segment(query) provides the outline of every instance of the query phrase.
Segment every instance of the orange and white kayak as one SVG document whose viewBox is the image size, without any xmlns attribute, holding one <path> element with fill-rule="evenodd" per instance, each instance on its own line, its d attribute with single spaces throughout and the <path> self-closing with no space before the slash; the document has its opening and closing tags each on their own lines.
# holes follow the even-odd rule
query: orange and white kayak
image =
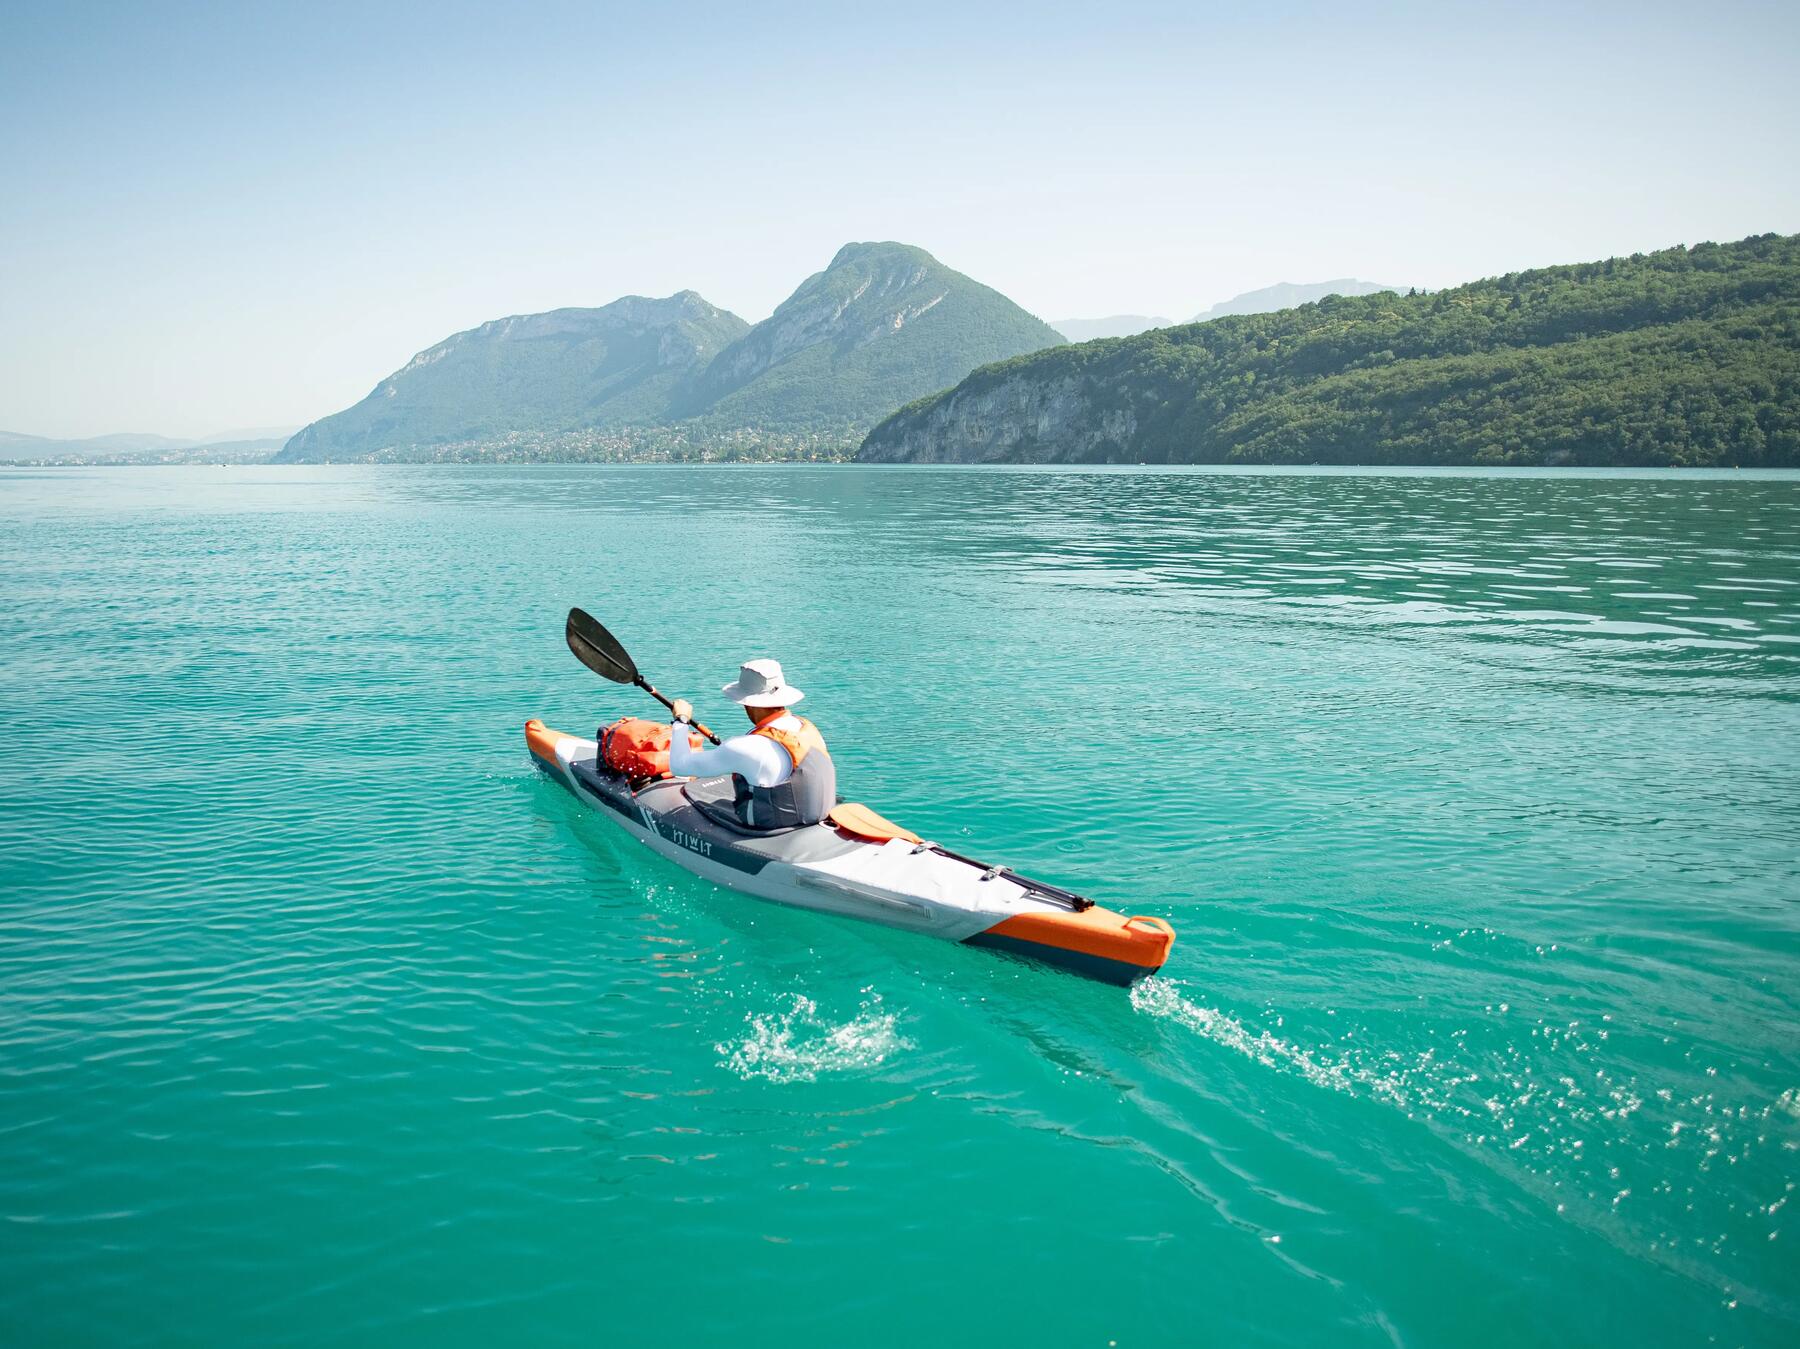
<svg viewBox="0 0 1800 1349">
<path fill-rule="evenodd" d="M 539 767 L 660 855 L 715 884 L 770 901 L 837 914 L 1027 957 L 1115 984 L 1129 984 L 1161 968 L 1174 940 L 1173 929 L 1160 918 L 1118 914 L 1049 884 L 952 854 L 858 805 L 839 805 L 827 822 L 771 831 L 747 829 L 736 820 L 731 779 L 627 778 L 602 762 L 596 741 L 558 732 L 533 719 L 526 724 L 526 744 Z"/>
</svg>

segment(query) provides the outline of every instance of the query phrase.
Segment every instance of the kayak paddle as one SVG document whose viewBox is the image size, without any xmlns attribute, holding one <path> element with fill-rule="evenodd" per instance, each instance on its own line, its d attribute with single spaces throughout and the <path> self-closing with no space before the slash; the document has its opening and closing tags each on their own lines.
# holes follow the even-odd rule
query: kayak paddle
<svg viewBox="0 0 1800 1349">
<path fill-rule="evenodd" d="M 645 690 L 673 713 L 673 702 L 662 694 L 642 676 L 631 657 L 615 637 L 593 617 L 578 607 L 569 611 L 565 632 L 566 641 L 571 651 L 581 663 L 595 673 L 612 682 L 633 685 Z M 694 721 L 693 727 L 714 744 L 720 743 L 719 737 L 703 724 Z"/>
</svg>

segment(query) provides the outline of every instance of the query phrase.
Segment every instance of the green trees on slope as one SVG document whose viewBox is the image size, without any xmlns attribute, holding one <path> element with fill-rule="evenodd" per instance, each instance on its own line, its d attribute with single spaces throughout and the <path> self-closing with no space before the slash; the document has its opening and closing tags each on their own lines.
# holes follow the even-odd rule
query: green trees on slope
<svg viewBox="0 0 1800 1349">
<path fill-rule="evenodd" d="M 967 438 L 966 446 L 939 443 L 930 457 L 1245 463 L 1800 464 L 1800 237 L 1771 236 L 1513 274 L 1430 295 L 1337 297 L 1279 313 L 1235 317 L 1047 351 L 978 370 L 956 388 L 906 407 L 875 429 L 862 448 L 867 458 L 911 458 L 935 435 Z M 957 406 L 1018 381 L 1079 392 L 1078 421 L 1037 435 L 1022 427 L 996 452 L 954 419 Z M 1132 430 L 1096 444 L 1073 433 L 1109 419 Z"/>
</svg>

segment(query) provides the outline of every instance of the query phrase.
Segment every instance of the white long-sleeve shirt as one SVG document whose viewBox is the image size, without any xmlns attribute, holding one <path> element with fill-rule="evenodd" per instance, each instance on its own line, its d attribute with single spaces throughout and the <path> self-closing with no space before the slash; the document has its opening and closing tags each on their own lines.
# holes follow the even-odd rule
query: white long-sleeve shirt
<svg viewBox="0 0 1800 1349">
<path fill-rule="evenodd" d="M 672 725 L 670 768 L 673 775 L 703 777 L 737 773 L 753 786 L 768 787 L 779 785 L 791 777 L 794 765 L 786 750 L 770 738 L 755 734 L 745 734 L 724 739 L 717 747 L 692 748 L 689 743 L 690 728 L 687 722 L 675 721 Z M 773 723 L 781 729 L 798 731 L 800 722 L 790 714 Z"/>
</svg>

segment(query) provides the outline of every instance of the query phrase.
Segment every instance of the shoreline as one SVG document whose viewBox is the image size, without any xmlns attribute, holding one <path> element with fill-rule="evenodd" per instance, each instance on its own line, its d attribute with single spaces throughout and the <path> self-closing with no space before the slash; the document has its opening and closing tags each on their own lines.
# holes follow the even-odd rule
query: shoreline
<svg viewBox="0 0 1800 1349">
<path fill-rule="evenodd" d="M 1400 476 L 1569 478 L 1691 477 L 1712 480 L 1800 480 L 1800 467 L 1632 465 L 1270 464 L 899 463 L 846 460 L 742 460 L 732 461 L 650 460 L 576 461 L 398 462 L 347 461 L 339 463 L 203 462 L 166 463 L 131 461 L 108 463 L 53 461 L 0 461 L 0 471 L 269 469 L 283 472 L 352 469 L 388 472 L 465 470 L 475 474 L 499 471 L 694 469 L 725 471 L 780 470 L 857 470 L 899 474 L 949 472 L 1093 475 L 1298 477 L 1311 476 L 1373 477 Z"/>
</svg>

